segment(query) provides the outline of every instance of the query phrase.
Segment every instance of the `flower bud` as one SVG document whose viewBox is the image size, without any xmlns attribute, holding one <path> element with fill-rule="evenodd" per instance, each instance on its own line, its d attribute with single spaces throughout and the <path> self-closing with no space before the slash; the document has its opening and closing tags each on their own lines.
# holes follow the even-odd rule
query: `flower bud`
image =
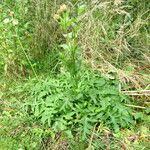
<svg viewBox="0 0 150 150">
<path fill-rule="evenodd" d="M 60 7 L 58 11 L 56 12 L 59 14 L 67 10 L 67 5 L 63 4 L 61 5 L 60 6 Z"/>
<path fill-rule="evenodd" d="M 53 20 L 59 20 L 60 18 L 60 17 L 58 14 L 54 14 L 53 18 L 55 19 Z"/>
</svg>

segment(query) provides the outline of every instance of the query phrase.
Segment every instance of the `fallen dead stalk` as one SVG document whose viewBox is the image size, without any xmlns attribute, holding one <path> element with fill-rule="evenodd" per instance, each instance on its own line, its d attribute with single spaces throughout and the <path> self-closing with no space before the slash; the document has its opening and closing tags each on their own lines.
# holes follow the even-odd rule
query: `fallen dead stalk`
<svg viewBox="0 0 150 150">
<path fill-rule="evenodd" d="M 150 96 L 150 90 L 143 90 L 139 91 L 123 91 L 121 92 L 127 95 L 138 96 Z"/>
</svg>

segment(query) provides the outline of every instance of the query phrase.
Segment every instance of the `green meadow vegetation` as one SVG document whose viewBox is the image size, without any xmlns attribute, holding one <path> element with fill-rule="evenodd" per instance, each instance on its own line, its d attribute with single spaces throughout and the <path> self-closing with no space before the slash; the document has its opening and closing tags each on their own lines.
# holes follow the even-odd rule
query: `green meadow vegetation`
<svg viewBox="0 0 150 150">
<path fill-rule="evenodd" d="M 0 150 L 150 150 L 150 53 L 150 0 L 69 0 L 2 0 L 0 2 L 0 93 Z"/>
</svg>

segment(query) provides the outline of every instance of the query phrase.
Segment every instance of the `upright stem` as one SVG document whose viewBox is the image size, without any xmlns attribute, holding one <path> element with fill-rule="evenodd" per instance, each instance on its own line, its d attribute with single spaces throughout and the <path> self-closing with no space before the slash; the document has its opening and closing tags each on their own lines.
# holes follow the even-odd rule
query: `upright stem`
<svg viewBox="0 0 150 150">
<path fill-rule="evenodd" d="M 25 51 L 25 50 L 23 46 L 17 33 L 17 30 L 16 32 L 17 38 L 20 46 L 29 64 L 30 65 L 33 72 L 37 80 L 38 78 L 38 77 L 34 68 L 31 62 L 29 57 Z"/>
</svg>

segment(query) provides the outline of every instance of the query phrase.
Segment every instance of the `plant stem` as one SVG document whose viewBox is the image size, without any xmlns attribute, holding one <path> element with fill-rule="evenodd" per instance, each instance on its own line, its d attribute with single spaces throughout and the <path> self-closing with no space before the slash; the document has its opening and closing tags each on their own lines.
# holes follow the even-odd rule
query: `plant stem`
<svg viewBox="0 0 150 150">
<path fill-rule="evenodd" d="M 29 57 L 25 51 L 25 50 L 18 35 L 16 30 L 16 33 L 17 39 L 22 50 L 29 64 L 30 65 L 33 72 L 37 80 L 38 78 L 38 77 L 36 72 L 34 68 L 32 63 L 31 62 Z"/>
</svg>

